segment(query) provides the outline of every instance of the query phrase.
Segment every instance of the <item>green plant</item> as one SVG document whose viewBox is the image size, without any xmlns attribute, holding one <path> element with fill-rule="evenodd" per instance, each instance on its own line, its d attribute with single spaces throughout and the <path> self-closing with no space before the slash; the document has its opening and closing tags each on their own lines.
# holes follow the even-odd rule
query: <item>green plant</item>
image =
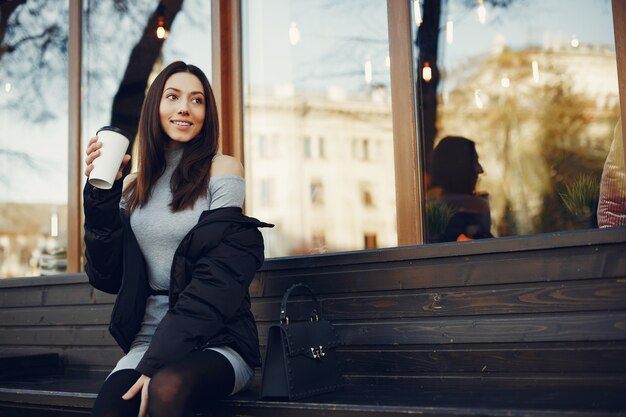
<svg viewBox="0 0 626 417">
<path fill-rule="evenodd" d="M 427 201 L 426 207 L 427 225 L 430 236 L 442 235 L 445 231 L 451 218 L 452 218 L 456 211 L 443 202 L 433 201 Z"/>
<path fill-rule="evenodd" d="M 578 177 L 571 185 L 565 185 L 565 192 L 558 193 L 569 212 L 575 216 L 591 216 L 595 210 L 599 199 L 600 185 L 599 179 L 586 175 Z"/>
</svg>

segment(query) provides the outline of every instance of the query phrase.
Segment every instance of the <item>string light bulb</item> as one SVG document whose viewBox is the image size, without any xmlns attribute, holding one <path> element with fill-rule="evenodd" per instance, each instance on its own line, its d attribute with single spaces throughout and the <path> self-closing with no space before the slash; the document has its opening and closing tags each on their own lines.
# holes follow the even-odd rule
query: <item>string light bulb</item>
<svg viewBox="0 0 626 417">
<path fill-rule="evenodd" d="M 580 43 L 576 35 L 573 35 L 571 41 L 571 45 L 573 48 L 577 48 L 580 44 Z"/>
<path fill-rule="evenodd" d="M 52 213 L 50 217 L 50 236 L 53 237 L 58 237 L 59 231 L 59 221 L 58 214 L 56 211 Z"/>
<path fill-rule="evenodd" d="M 5 92 L 8 93 L 12 90 L 12 84 L 10 82 L 6 82 L 4 86 Z"/>
<path fill-rule="evenodd" d="M 289 30 L 289 36 L 290 44 L 294 46 L 298 44 L 301 38 L 301 34 L 299 29 L 297 26 L 296 22 L 291 22 Z"/>
<path fill-rule="evenodd" d="M 365 81 L 368 85 L 372 83 L 372 64 L 371 60 L 367 59 L 364 65 L 364 71 Z"/>
<path fill-rule="evenodd" d="M 452 20 L 448 20 L 446 24 L 446 39 L 448 44 L 452 44 L 453 43 L 454 33 L 454 24 Z"/>
<path fill-rule="evenodd" d="M 165 28 L 164 23 L 164 19 L 162 16 L 158 16 L 157 24 L 156 35 L 158 39 L 163 40 L 167 38 L 169 33 L 167 29 Z"/>
<path fill-rule="evenodd" d="M 533 79 L 535 83 L 539 83 L 539 67 L 538 62 L 537 60 L 533 60 L 532 63 L 532 69 Z"/>
<path fill-rule="evenodd" d="M 487 21 L 486 20 L 487 11 L 483 0 L 478 0 L 477 14 L 480 23 L 483 24 Z"/>
<path fill-rule="evenodd" d="M 425 62 L 422 69 L 422 79 L 427 83 L 431 81 L 432 79 L 432 69 L 430 66 L 429 62 Z"/>
<path fill-rule="evenodd" d="M 420 27 L 423 21 L 422 17 L 421 10 L 420 0 L 414 0 L 413 5 L 413 9 L 414 19 L 416 26 Z"/>
<path fill-rule="evenodd" d="M 474 100 L 475 104 L 478 109 L 482 109 L 484 108 L 484 104 L 483 97 L 482 99 L 483 94 L 481 90 L 478 89 L 474 91 Z"/>
</svg>

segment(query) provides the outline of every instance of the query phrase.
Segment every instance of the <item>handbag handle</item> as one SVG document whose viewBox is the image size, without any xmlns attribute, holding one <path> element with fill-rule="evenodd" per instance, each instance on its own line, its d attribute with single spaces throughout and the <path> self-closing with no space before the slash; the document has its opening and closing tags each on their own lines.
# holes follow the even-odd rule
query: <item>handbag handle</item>
<svg viewBox="0 0 626 417">
<path fill-rule="evenodd" d="M 289 324 L 289 319 L 287 315 L 287 305 L 288 299 L 292 292 L 297 288 L 304 288 L 308 292 L 312 299 L 314 306 L 313 310 L 311 311 L 310 320 L 315 321 L 319 320 L 319 314 L 318 316 L 319 307 L 319 303 L 315 294 L 310 287 L 303 283 L 297 283 L 288 288 L 283 296 L 281 304 L 280 315 L 280 323 L 285 324 Z"/>
</svg>

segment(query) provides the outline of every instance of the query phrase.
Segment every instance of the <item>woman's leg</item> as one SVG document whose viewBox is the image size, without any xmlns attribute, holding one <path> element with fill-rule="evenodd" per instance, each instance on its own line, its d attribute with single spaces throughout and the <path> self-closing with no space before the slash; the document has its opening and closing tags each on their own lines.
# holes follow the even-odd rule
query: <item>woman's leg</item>
<svg viewBox="0 0 626 417">
<path fill-rule="evenodd" d="M 191 411 L 204 408 L 210 401 L 226 397 L 232 392 L 235 381 L 235 373 L 228 359 L 218 352 L 208 350 L 206 351 L 194 351 L 178 362 L 169 365 L 158 371 L 150 381 L 149 390 L 149 400 L 148 413 L 150 417 L 179 417 L 188 415 Z"/>
<path fill-rule="evenodd" d="M 95 402 L 91 415 L 93 417 L 136 417 L 139 411 L 140 399 L 139 395 L 129 400 L 122 399 L 122 395 L 126 393 L 142 374 L 133 369 L 125 369 L 117 371 L 110 375 L 104 383 Z"/>
</svg>

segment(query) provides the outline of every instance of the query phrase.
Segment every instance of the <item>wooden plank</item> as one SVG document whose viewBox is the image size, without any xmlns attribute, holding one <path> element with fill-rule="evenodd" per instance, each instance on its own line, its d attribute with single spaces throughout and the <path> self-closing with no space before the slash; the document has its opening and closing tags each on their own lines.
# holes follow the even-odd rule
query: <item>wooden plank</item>
<svg viewBox="0 0 626 417">
<path fill-rule="evenodd" d="M 62 374 L 63 371 L 60 360 L 59 355 L 55 353 L 48 353 L 33 355 L 29 355 L 22 353 L 18 355 L 4 356 L 0 356 L 0 379 L 5 380 L 18 377 L 27 377 Z"/>
<path fill-rule="evenodd" d="M 589 280 L 578 282 L 569 282 L 518 284 L 464 288 L 438 289 L 431 291 L 420 291 L 408 290 L 378 293 L 356 294 L 352 296 L 326 294 L 319 298 L 322 316 L 331 320 L 350 320 L 400 318 L 415 318 L 437 316 L 526 313 L 590 311 L 611 311 L 626 308 L 626 279 L 612 279 L 608 280 Z M 280 298 L 267 299 L 255 299 L 252 309 L 258 322 L 276 322 L 279 316 L 280 306 Z M 306 298 L 296 298 L 288 303 L 288 312 L 291 317 L 307 317 L 313 305 Z"/>
<path fill-rule="evenodd" d="M 592 247 L 576 247 L 563 251 L 558 249 L 523 253 L 483 255 L 385 263 L 350 265 L 340 267 L 300 268 L 268 272 L 259 272 L 251 287 L 251 296 L 256 297 L 280 297 L 289 286 L 299 282 L 309 283 L 318 294 L 335 293 L 350 293 L 357 289 L 363 292 L 372 291 L 422 289 L 481 285 L 583 280 L 601 278 L 611 278 L 620 279 L 625 277 L 626 261 L 622 251 L 601 251 Z"/>
<path fill-rule="evenodd" d="M 458 343 L 487 343 L 581 341 L 626 340 L 626 311 L 606 313 L 602 312 L 524 315 L 498 316 L 478 316 L 474 318 L 456 317 L 409 320 L 384 320 L 369 322 L 353 322 L 336 324 L 336 329 L 341 340 L 348 345 L 370 345 Z"/>
<path fill-rule="evenodd" d="M 95 346 L 0 346 L 0 356 L 21 355 L 32 355 L 46 353 L 56 353 L 60 355 L 66 368 L 79 369 L 87 369 L 95 368 L 99 369 L 110 370 L 123 355 L 121 348 L 112 345 L 104 346 L 99 345 Z"/>
<path fill-rule="evenodd" d="M 401 345 L 434 344 L 539 342 L 557 342 L 566 341 L 573 342 L 626 340 L 626 310 L 616 312 L 562 313 L 527 315 L 476 316 L 470 318 L 459 317 L 389 320 L 335 322 L 335 328 L 341 342 L 348 346 L 379 345 Z M 258 323 L 259 341 L 265 346 L 269 324 Z"/>
<path fill-rule="evenodd" d="M 76 325 L 94 325 L 101 324 L 108 325 L 111 316 L 112 304 L 106 304 L 102 305 L 68 306 L 13 308 L 0 308 L 0 328 L 7 327 L 35 325 L 41 326 Z"/>
<path fill-rule="evenodd" d="M 493 239 L 480 239 L 462 243 L 454 242 L 407 247 L 387 248 L 359 251 L 267 259 L 263 266 L 262 272 L 275 272 L 297 269 L 315 269 L 323 267 L 336 268 L 344 268 L 350 265 L 356 265 L 372 263 L 384 263 L 433 259 L 473 257 L 482 255 L 497 256 L 508 254 L 522 256 L 531 252 L 563 251 L 567 252 L 578 247 L 591 247 L 600 252 L 619 251 L 620 246 L 623 254 L 626 239 L 625 227 L 588 230 L 555 232 L 535 235 L 515 236 Z"/>
<path fill-rule="evenodd" d="M 104 293 L 93 288 L 87 283 L 79 283 L 77 284 L 23 287 L 11 288 L 5 288 L 0 291 L 0 307 L 4 308 L 15 307 L 52 306 L 75 305 L 108 304 L 113 303 L 115 299 L 114 295 Z"/>
<path fill-rule="evenodd" d="M 531 373 L 539 375 L 553 373 L 574 374 L 626 374 L 626 343 L 599 343 L 535 343 L 448 345 L 412 346 L 376 346 L 339 348 L 338 353 L 342 371 L 346 374 L 415 375 L 423 374 L 472 373 L 484 375 L 498 373 Z"/>
<path fill-rule="evenodd" d="M 62 346 L 66 345 L 77 346 L 108 346 L 115 345 L 115 342 L 110 335 L 107 326 L 87 326 L 75 327 L 59 326 L 55 327 L 45 326 L 40 327 L 31 327 L 23 328 L 19 327 L 4 329 L 0 337 L 0 345 L 31 346 Z"/>
<path fill-rule="evenodd" d="M 219 403 L 219 408 L 212 410 L 212 415 L 219 416 L 308 416 L 333 416 L 413 416 L 540 416 L 544 417 L 603 416 L 617 416 L 624 403 L 623 394 L 616 389 L 593 390 L 575 387 L 563 391 L 532 389 L 518 390 L 513 386 L 507 389 L 502 387 L 508 382 L 503 379 L 485 381 L 478 378 L 467 378 L 456 384 L 432 379 L 422 379 L 421 384 L 383 386 L 379 385 L 362 385 L 352 386 L 338 392 L 312 397 L 299 402 L 257 401 L 258 394 L 256 390 L 243 393 Z"/>
<path fill-rule="evenodd" d="M 3 403 L 0 402 L 0 416 L 21 417 L 89 417 L 91 413 L 90 409 L 82 409 L 48 406 L 33 406 L 31 405 Z"/>
</svg>

